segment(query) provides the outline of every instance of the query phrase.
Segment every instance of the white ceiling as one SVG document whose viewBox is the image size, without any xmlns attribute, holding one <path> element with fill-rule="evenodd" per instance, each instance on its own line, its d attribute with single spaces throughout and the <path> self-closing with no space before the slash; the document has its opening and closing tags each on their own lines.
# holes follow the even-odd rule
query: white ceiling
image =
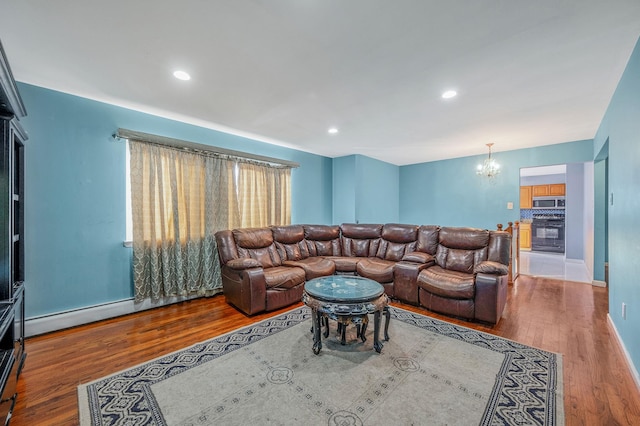
<svg viewBox="0 0 640 426">
<path fill-rule="evenodd" d="M 636 0 L 516 0 L 210 0 L 116 0 L 102 1 L 70 0 L 16 0 L 3 2 L 0 18 L 0 34 L 16 80 L 331 157 L 360 154 L 400 165 L 487 153 L 485 143 L 494 142 L 494 152 L 593 138 L 640 33 L 640 1 Z M 193 80 L 182 83 L 171 76 L 177 68 L 189 71 Z M 440 94 L 451 87 L 460 93 L 455 99 L 442 100 Z M 341 129 L 337 136 L 326 133 L 331 125 Z"/>
</svg>

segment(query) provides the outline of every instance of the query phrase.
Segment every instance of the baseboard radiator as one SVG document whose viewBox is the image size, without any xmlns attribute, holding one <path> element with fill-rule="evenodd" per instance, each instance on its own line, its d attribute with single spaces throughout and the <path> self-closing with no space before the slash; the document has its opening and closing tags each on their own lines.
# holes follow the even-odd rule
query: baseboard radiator
<svg viewBox="0 0 640 426">
<path fill-rule="evenodd" d="M 77 326 L 146 310 L 168 305 L 197 298 L 202 296 L 193 295 L 188 297 L 182 296 L 178 296 L 168 297 L 157 301 L 153 301 L 146 299 L 142 302 L 136 303 L 133 298 L 108 303 L 44 316 L 29 318 L 25 320 L 25 337 L 29 337 Z"/>
</svg>

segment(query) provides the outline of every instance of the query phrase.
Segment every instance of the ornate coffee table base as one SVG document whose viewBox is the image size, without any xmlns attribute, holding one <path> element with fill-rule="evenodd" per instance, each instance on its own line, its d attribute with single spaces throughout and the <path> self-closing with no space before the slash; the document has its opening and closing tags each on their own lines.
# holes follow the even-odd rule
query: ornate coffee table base
<svg viewBox="0 0 640 426">
<path fill-rule="evenodd" d="M 383 347 L 379 339 L 381 313 L 384 313 L 385 317 L 384 337 L 385 341 L 389 341 L 388 329 L 390 318 L 390 313 L 388 309 L 388 297 L 384 294 L 378 297 L 374 300 L 362 303 L 332 303 L 318 300 L 310 296 L 305 292 L 303 295 L 303 302 L 312 309 L 312 330 L 314 337 L 313 352 L 318 355 L 322 348 L 322 333 L 326 339 L 329 335 L 329 319 L 335 320 L 338 324 L 338 331 L 341 336 L 341 344 L 346 345 L 346 329 L 348 325 L 353 324 L 357 326 L 357 337 L 364 342 L 367 340 L 365 334 L 367 329 L 369 319 L 368 314 L 373 313 L 374 317 L 374 340 L 373 347 L 376 352 L 380 353 Z M 322 325 L 326 326 L 323 334 L 322 332 Z"/>
</svg>

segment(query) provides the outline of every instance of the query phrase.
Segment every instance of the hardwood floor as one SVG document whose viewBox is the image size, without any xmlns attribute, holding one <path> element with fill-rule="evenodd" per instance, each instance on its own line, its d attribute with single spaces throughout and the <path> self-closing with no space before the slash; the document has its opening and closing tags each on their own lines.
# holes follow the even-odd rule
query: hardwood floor
<svg viewBox="0 0 640 426">
<path fill-rule="evenodd" d="M 101 377 L 277 314 L 273 312 L 248 318 L 225 303 L 223 295 L 205 299 L 199 299 L 27 339 L 26 344 L 28 356 L 18 384 L 19 394 L 11 426 L 56 425 L 78 425 L 77 395 L 76 390 L 78 385 Z M 522 276 L 509 289 L 508 301 L 503 318 L 495 328 L 430 313 L 423 309 L 397 303 L 393 305 L 487 332 L 550 351 L 562 353 L 566 425 L 640 425 L 640 395 L 607 318 L 607 290 L 580 283 Z"/>
</svg>

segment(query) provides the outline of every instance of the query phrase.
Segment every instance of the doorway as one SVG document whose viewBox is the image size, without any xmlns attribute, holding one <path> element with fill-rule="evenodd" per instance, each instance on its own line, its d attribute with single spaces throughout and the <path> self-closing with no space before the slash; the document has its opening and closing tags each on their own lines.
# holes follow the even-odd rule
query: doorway
<svg viewBox="0 0 640 426">
<path fill-rule="evenodd" d="M 593 283 L 593 163 L 572 163 L 537 167 L 521 168 L 520 173 L 520 211 L 521 229 L 520 274 L 539 276 L 566 280 Z"/>
</svg>

